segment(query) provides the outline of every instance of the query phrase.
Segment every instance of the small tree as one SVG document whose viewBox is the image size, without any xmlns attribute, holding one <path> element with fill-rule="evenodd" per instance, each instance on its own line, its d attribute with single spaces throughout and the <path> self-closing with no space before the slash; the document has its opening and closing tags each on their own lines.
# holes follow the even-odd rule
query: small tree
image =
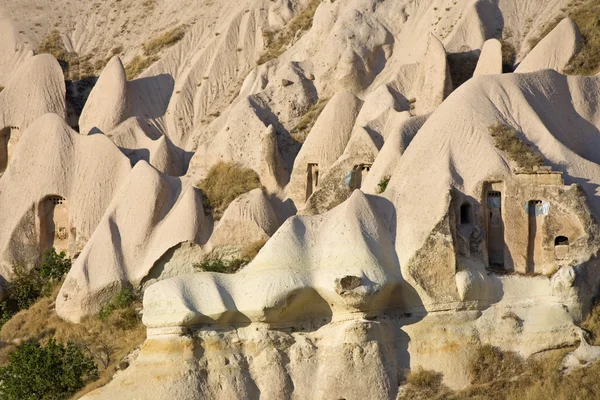
<svg viewBox="0 0 600 400">
<path fill-rule="evenodd" d="M 91 358 L 87 356 L 73 343 L 69 343 L 65 346 L 51 338 L 45 346 L 38 343 L 26 343 L 9 355 L 9 365 L 0 368 L 0 398 L 8 400 L 58 400 L 67 399 L 84 386 L 87 382 L 96 378 L 97 374 L 97 367 Z"/>
<path fill-rule="evenodd" d="M 63 250 L 58 254 L 55 249 L 52 248 L 45 251 L 42 258 L 42 262 L 38 269 L 40 277 L 46 280 L 55 281 L 59 280 L 67 273 L 68 273 L 71 267 L 71 261 Z"/>
</svg>

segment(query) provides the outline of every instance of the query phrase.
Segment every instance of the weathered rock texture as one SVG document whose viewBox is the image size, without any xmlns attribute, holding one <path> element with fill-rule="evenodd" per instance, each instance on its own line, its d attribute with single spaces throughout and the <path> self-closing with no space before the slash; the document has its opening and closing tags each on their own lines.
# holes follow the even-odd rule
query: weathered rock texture
<svg viewBox="0 0 600 400">
<path fill-rule="evenodd" d="M 76 258 L 56 301 L 57 313 L 73 323 L 95 314 L 124 287 L 144 291 L 143 319 L 149 337 L 133 365 L 86 399 L 256 399 L 394 399 L 405 371 L 421 366 L 443 372 L 445 384 L 458 389 L 468 384 L 467 362 L 477 345 L 491 344 L 524 356 L 578 343 L 584 336 L 578 326 L 598 291 L 600 155 L 600 77 L 568 77 L 560 74 L 582 41 L 575 22 L 565 19 L 530 52 L 527 43 L 542 25 L 554 19 L 567 0 L 443 1 L 338 0 L 334 1 L 258 0 L 195 2 L 100 2 L 92 13 L 82 12 L 83 2 L 60 8 L 64 1 L 0 0 L 9 12 L 0 13 L 0 82 L 5 88 L 0 95 L 0 277 L 10 281 L 14 264 L 34 265 L 43 250 L 54 247 Z M 50 55 L 33 55 L 32 49 L 55 26 L 68 57 L 91 57 L 99 77 L 73 130 L 65 122 L 68 95 L 61 65 Z M 214 221 L 196 184 L 221 160 L 256 171 L 262 187 L 237 197 L 218 221 Z M 236 257 L 247 244 L 266 241 L 255 259 L 234 275 L 197 271 L 196 264 L 210 256 Z M 519 74 L 502 74 L 502 39 L 515 47 Z M 148 43 L 177 27 L 183 33 L 166 47 L 149 51 Z M 519 145 L 501 147 L 489 127 L 504 125 Z M 583 346 L 564 362 L 593 360 L 597 351 Z M 540 165 L 524 166 L 515 150 L 540 154 Z M 150 67 L 127 79 L 133 60 L 147 62 Z M 44 17 L 24 17 L 34 2 Z M 72 26 L 49 20 L 59 11 Z"/>
</svg>

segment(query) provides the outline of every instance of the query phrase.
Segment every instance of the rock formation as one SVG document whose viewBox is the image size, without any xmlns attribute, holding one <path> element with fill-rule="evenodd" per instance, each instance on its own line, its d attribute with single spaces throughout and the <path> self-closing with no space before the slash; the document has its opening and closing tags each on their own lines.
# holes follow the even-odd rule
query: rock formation
<svg viewBox="0 0 600 400">
<path fill-rule="evenodd" d="M 73 261 L 54 304 L 57 315 L 74 324 L 96 317 L 124 288 L 143 295 L 142 320 L 148 336 L 137 358 L 107 385 L 85 395 L 84 399 L 256 399 L 395 399 L 407 372 L 421 367 L 443 373 L 444 384 L 455 390 L 470 385 L 468 362 L 478 346 L 492 345 L 525 358 L 553 349 L 578 345 L 563 361 L 568 370 L 594 363 L 599 353 L 580 326 L 599 291 L 600 211 L 600 76 L 563 76 L 585 41 L 576 22 L 560 13 L 567 0 L 457 1 L 307 0 L 182 2 L 117 2 L 124 15 L 117 15 L 102 1 L 90 15 L 75 4 L 63 16 L 83 15 L 70 29 L 56 21 L 57 35 L 45 21 L 35 29 L 24 15 L 32 0 L 1 1 L 0 40 L 0 254 L 0 283 L 12 282 L 17 264 L 32 269 L 46 249 L 64 250 Z M 210 191 L 199 189 L 218 163 L 254 171 L 257 184 L 231 197 L 218 215 L 212 211 Z M 71 88 L 93 82 L 79 117 L 67 124 L 67 109 L 75 107 Z M 230 274 L 199 266 L 215 258 L 218 262 L 243 261 L 241 270 Z M 562 21 L 531 49 L 530 39 L 559 16 Z M 47 37 L 57 39 L 51 54 L 32 54 Z M 246 256 L 244 249 L 265 243 L 256 256 Z M 90 60 L 95 61 L 89 77 L 81 72 Z M 54 16 L 48 0 L 37 6 Z M 503 73 L 515 61 L 516 73 Z M 234 183 L 219 181 L 224 190 Z"/>
</svg>

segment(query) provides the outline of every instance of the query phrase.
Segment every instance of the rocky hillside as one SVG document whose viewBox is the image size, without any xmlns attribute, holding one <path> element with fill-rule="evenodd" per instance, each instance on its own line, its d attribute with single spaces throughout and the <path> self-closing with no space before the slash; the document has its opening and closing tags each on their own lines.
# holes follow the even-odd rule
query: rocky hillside
<svg viewBox="0 0 600 400">
<path fill-rule="evenodd" d="M 562 367 L 543 369 L 548 382 L 569 381 L 578 390 L 598 390 L 579 383 L 582 365 L 597 373 L 594 300 L 598 294 L 600 152 L 600 7 L 591 0 L 279 0 L 239 1 L 99 0 L 95 2 L 0 0 L 0 270 L 1 282 L 0 381 L 7 385 L 2 398 L 37 398 L 45 391 L 16 378 L 17 358 L 57 345 L 50 337 L 76 347 L 90 365 L 62 395 L 88 399 L 314 399 L 480 398 L 482 392 L 499 399 L 536 398 L 532 363 Z M 93 333 L 103 324 L 110 328 L 100 342 Z M 121 337 L 126 338 L 117 350 L 106 350 Z M 44 309 L 36 327 L 26 324 Z"/>
</svg>

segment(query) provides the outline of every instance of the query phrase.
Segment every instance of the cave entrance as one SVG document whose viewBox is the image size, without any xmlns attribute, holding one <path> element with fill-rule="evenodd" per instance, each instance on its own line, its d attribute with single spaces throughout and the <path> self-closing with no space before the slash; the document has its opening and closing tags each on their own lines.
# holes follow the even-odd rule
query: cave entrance
<svg viewBox="0 0 600 400">
<path fill-rule="evenodd" d="M 64 251 L 69 253 L 69 243 L 74 241 L 74 228 L 71 236 L 70 228 L 68 207 L 67 202 L 63 197 L 57 196 L 49 196 L 40 202 L 39 208 L 40 238 L 40 245 L 42 252 L 53 247 L 59 252 Z"/>
<path fill-rule="evenodd" d="M 488 256 L 490 266 L 497 266 L 504 267 L 504 249 L 505 245 L 504 240 L 504 233 L 502 215 L 502 199 L 500 191 L 487 191 L 487 207 L 488 245 Z"/>
<path fill-rule="evenodd" d="M 465 203 L 461 205 L 460 210 L 460 225 L 462 226 L 467 225 L 471 225 L 472 223 L 472 208 L 470 204 L 469 203 Z"/>
<path fill-rule="evenodd" d="M 10 126 L 0 130 L 0 174 L 5 172 L 8 165 L 9 157 L 8 145 L 9 143 L 11 131 Z"/>
<path fill-rule="evenodd" d="M 317 163 L 309 163 L 307 167 L 307 176 L 306 197 L 306 201 L 311 196 L 316 187 L 318 187 L 319 179 L 319 172 Z"/>
<path fill-rule="evenodd" d="M 354 172 L 354 187 L 355 189 L 359 189 L 362 187 L 363 183 L 366 179 L 370 171 L 372 164 L 361 164 L 354 166 L 353 170 Z"/>
<path fill-rule="evenodd" d="M 557 236 L 555 239 L 554 248 L 555 254 L 555 258 L 558 260 L 563 260 L 568 258 L 569 252 L 569 239 L 565 236 Z"/>
<path fill-rule="evenodd" d="M 542 200 L 531 200 L 527 203 L 528 217 L 528 240 L 527 263 L 527 273 L 536 273 L 535 269 L 536 265 L 541 265 L 543 261 L 543 237 L 542 232 L 543 218 L 545 214 Z"/>
</svg>

